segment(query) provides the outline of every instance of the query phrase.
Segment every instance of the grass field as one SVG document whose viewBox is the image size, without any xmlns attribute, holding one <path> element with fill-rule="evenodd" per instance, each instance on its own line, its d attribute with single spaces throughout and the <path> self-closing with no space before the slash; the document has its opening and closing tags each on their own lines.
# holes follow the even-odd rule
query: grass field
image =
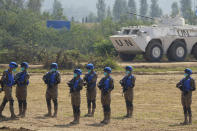
<svg viewBox="0 0 197 131">
<path fill-rule="evenodd" d="M 170 75 L 137 75 L 136 87 L 135 88 L 134 111 L 133 118 L 129 119 L 124 119 L 123 116 L 126 110 L 121 88 L 119 84 L 119 80 L 123 77 L 123 73 L 112 74 L 115 82 L 115 88 L 112 94 L 112 102 L 111 106 L 112 110 L 112 115 L 111 124 L 104 126 L 99 124 L 103 118 L 102 107 L 100 101 L 100 92 L 98 89 L 97 100 L 97 109 L 95 114 L 95 118 L 87 118 L 83 116 L 87 113 L 86 102 L 85 87 L 82 92 L 81 117 L 80 124 L 75 126 L 69 125 L 69 122 L 73 120 L 69 92 L 67 85 L 66 86 L 67 81 L 71 79 L 72 75 L 62 75 L 62 82 L 59 87 L 59 110 L 57 118 L 46 118 L 42 116 L 47 112 L 45 100 L 45 90 L 46 88 L 42 81 L 42 74 L 32 74 L 31 77 L 30 84 L 28 88 L 28 109 L 26 118 L 21 118 L 18 120 L 10 120 L 4 121 L 0 120 L 0 127 L 5 127 L 1 129 L 6 131 L 11 129 L 14 130 L 18 129 L 23 130 L 45 130 L 49 131 L 60 130 L 84 130 L 88 131 L 97 130 L 112 130 L 116 131 L 120 130 L 151 131 L 167 131 L 165 130 L 174 131 L 196 131 L 197 129 L 197 96 L 195 91 L 193 97 L 193 102 L 192 106 L 193 112 L 193 125 L 183 126 L 178 124 L 183 121 L 183 117 L 182 108 L 180 100 L 180 91 L 175 88 L 175 84 L 181 79 L 183 75 L 174 74 Z M 9 117 L 9 106 L 7 105 L 3 114 Z M 18 113 L 17 103 L 15 101 L 15 112 Z M 13 94 L 16 101 L 15 94 L 15 88 L 13 88 Z M 2 100 L 3 92 L 0 96 L 0 100 Z M 197 75 L 193 75 L 194 78 L 197 79 Z M 100 74 L 99 81 L 102 74 Z"/>
</svg>

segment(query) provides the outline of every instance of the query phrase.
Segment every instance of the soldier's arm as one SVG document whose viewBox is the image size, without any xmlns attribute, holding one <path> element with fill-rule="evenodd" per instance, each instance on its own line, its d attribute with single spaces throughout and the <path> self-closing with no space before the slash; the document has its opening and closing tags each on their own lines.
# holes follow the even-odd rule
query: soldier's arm
<svg viewBox="0 0 197 131">
<path fill-rule="evenodd" d="M 114 88 L 114 82 L 112 78 L 110 81 L 110 90 L 111 92 Z"/>
<path fill-rule="evenodd" d="M 136 77 L 134 76 L 133 75 L 132 82 L 132 87 L 130 88 L 134 88 L 135 86 Z"/>
<path fill-rule="evenodd" d="M 195 81 L 194 79 L 191 79 L 191 83 L 192 91 L 195 91 L 196 90 L 196 86 Z"/>
<path fill-rule="evenodd" d="M 27 83 L 30 78 L 29 72 L 28 74 L 27 72 L 25 79 L 25 83 Z"/>
<path fill-rule="evenodd" d="M 57 84 L 60 84 L 61 82 L 61 76 L 59 72 L 58 71 L 57 78 Z"/>
<path fill-rule="evenodd" d="M 104 87 L 103 86 L 104 81 L 103 83 L 104 79 L 103 77 L 99 82 L 98 85 L 97 85 L 100 90 Z"/>
<path fill-rule="evenodd" d="M 83 81 L 82 79 L 79 81 L 78 88 L 80 90 L 84 89 L 83 88 Z"/>
</svg>

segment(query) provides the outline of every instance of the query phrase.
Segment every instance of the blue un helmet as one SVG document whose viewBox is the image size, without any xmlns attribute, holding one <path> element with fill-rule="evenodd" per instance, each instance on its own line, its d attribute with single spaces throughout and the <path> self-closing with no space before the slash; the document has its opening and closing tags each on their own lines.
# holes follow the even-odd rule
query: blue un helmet
<svg viewBox="0 0 197 131">
<path fill-rule="evenodd" d="M 23 67 L 27 69 L 28 67 L 29 69 L 29 64 L 27 62 L 23 62 L 22 64 L 21 62 L 21 67 Z"/>
<path fill-rule="evenodd" d="M 89 64 L 87 64 L 86 67 L 88 70 L 93 70 L 94 69 L 94 65 L 91 63 Z"/>
<path fill-rule="evenodd" d="M 58 64 L 57 63 L 53 63 L 50 65 L 50 69 L 56 69 L 57 71 L 58 67 Z"/>
<path fill-rule="evenodd" d="M 133 71 L 133 67 L 131 66 L 127 66 L 124 68 L 128 71 Z"/>
<path fill-rule="evenodd" d="M 82 75 L 82 70 L 80 69 L 76 69 L 75 68 L 74 73 L 78 75 Z"/>
<path fill-rule="evenodd" d="M 192 70 L 188 68 L 186 68 L 185 71 L 186 74 L 191 75 L 192 75 Z"/>
<path fill-rule="evenodd" d="M 16 62 L 11 62 L 9 65 L 10 68 L 17 68 L 18 66 Z"/>
<path fill-rule="evenodd" d="M 109 67 L 105 67 L 104 70 L 104 72 L 111 73 L 112 71 L 113 70 Z"/>
</svg>

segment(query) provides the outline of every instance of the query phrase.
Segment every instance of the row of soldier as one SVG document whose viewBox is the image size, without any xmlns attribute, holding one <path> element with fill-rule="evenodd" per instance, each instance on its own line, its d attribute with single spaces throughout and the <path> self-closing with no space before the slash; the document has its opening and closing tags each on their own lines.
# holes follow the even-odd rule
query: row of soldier
<svg viewBox="0 0 197 131">
<path fill-rule="evenodd" d="M 80 92 L 84 86 L 88 87 L 86 92 L 88 112 L 86 115 L 88 117 L 93 117 L 96 107 L 96 85 L 101 91 L 101 100 L 104 116 L 104 120 L 100 123 L 107 124 L 110 122 L 111 110 L 110 106 L 111 102 L 111 92 L 114 88 L 114 84 L 113 79 L 111 75 L 112 71 L 110 67 L 104 67 L 104 76 L 99 82 L 97 86 L 97 75 L 94 69 L 94 65 L 88 63 L 86 67 L 88 71 L 84 78 L 81 78 L 82 73 L 81 69 L 74 69 L 74 77 L 67 83 L 70 88 L 71 100 L 73 111 L 74 120 L 70 124 L 78 124 L 80 117 L 80 109 L 81 97 Z M 26 112 L 27 108 L 27 88 L 29 81 L 30 76 L 27 71 L 29 66 L 27 62 L 21 63 L 21 71 L 14 76 L 15 71 L 18 66 L 16 62 L 10 62 L 8 70 L 4 71 L 0 82 L 2 87 L 0 90 L 6 92 L 2 103 L 0 106 L 0 118 L 5 118 L 2 114 L 7 102 L 9 102 L 10 108 L 11 118 L 15 118 L 17 117 L 14 112 L 14 101 L 12 95 L 12 86 L 16 85 L 16 96 L 18 101 L 19 111 L 18 117 L 25 117 Z M 61 81 L 61 77 L 59 72 L 57 63 L 52 63 L 50 67 L 50 71 L 43 76 L 43 80 L 47 86 L 46 95 L 46 100 L 48 112 L 44 117 L 57 117 L 58 107 L 58 85 Z M 192 103 L 192 91 L 195 91 L 196 88 L 194 79 L 191 77 L 192 73 L 192 70 L 187 68 L 185 71 L 185 76 L 176 86 L 181 90 L 182 94 L 181 100 L 182 102 L 184 114 L 185 118 L 183 124 L 191 124 L 192 122 L 191 101 Z M 130 66 L 126 66 L 125 71 L 126 69 L 126 74 L 120 82 L 121 86 L 123 87 L 123 91 L 126 105 L 127 113 L 125 117 L 129 118 L 132 117 L 133 109 L 133 88 L 135 87 L 135 83 L 136 77 L 132 74 L 133 68 Z M 54 107 L 54 112 L 52 116 L 51 101 L 53 101 Z M 188 119 L 188 115 L 189 117 L 189 122 Z"/>
</svg>

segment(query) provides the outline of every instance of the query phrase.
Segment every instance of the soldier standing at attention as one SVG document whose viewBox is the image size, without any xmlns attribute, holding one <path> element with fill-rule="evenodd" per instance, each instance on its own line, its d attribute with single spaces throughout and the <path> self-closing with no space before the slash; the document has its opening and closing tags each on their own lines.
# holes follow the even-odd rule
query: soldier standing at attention
<svg viewBox="0 0 197 131">
<path fill-rule="evenodd" d="M 105 67 L 104 70 L 104 76 L 100 81 L 98 85 L 98 87 L 101 91 L 101 101 L 103 108 L 104 116 L 104 120 L 100 122 L 103 124 L 107 124 L 110 123 L 111 110 L 110 106 L 111 102 L 111 92 L 114 88 L 114 84 L 113 80 L 110 75 L 112 71 L 110 67 Z"/>
<path fill-rule="evenodd" d="M 184 118 L 185 116 L 184 122 L 180 124 L 186 125 L 189 124 L 192 124 L 192 113 L 191 109 L 192 97 L 192 91 L 195 91 L 196 90 L 195 81 L 191 76 L 192 74 L 192 70 L 188 68 L 186 69 L 185 70 L 185 75 L 184 73 L 185 78 L 184 78 L 176 85 L 178 89 L 179 88 L 182 92 L 181 100 L 182 104 L 184 113 Z M 189 115 L 189 123 L 188 122 L 187 116 Z"/>
<path fill-rule="evenodd" d="M 1 80 L 2 90 L 3 90 L 5 94 L 2 104 L 0 106 L 0 117 L 4 118 L 3 114 L 2 116 L 2 111 L 3 111 L 7 103 L 8 102 L 9 102 L 11 117 L 12 118 L 14 118 L 12 119 L 16 118 L 16 116 L 14 112 L 14 101 L 12 95 L 12 87 L 15 83 L 14 78 L 14 73 L 12 72 L 15 72 L 17 67 L 18 67 L 17 63 L 13 62 L 12 61 L 9 65 L 9 69 L 3 72 L 3 74 Z"/>
<path fill-rule="evenodd" d="M 80 108 L 81 100 L 80 91 L 82 90 L 83 86 L 83 81 L 81 77 L 80 76 L 82 75 L 82 71 L 79 69 L 75 69 L 74 72 L 74 78 L 70 81 L 67 83 L 70 88 L 71 100 L 71 102 L 73 110 L 74 120 L 69 124 L 79 124 L 80 114 Z"/>
<path fill-rule="evenodd" d="M 15 79 L 16 85 L 17 83 L 16 92 L 16 96 L 18 101 L 19 111 L 19 115 L 17 116 L 25 117 L 27 106 L 27 100 L 26 102 L 27 96 L 27 87 L 29 83 L 29 79 L 30 77 L 27 71 L 28 67 L 29 67 L 27 62 L 23 62 L 21 65 L 21 72 L 16 74 Z"/>
<path fill-rule="evenodd" d="M 96 107 L 96 87 L 97 75 L 95 71 L 94 70 L 94 65 L 92 64 L 87 64 L 86 69 L 87 67 L 88 72 L 85 76 L 84 78 L 85 84 L 86 86 L 87 84 L 87 93 L 86 91 L 87 100 L 88 114 L 85 116 L 89 117 L 94 116 L 94 114 Z M 92 113 L 91 110 L 91 104 L 92 106 Z"/>
<path fill-rule="evenodd" d="M 126 104 L 127 111 L 127 115 L 125 117 L 129 118 L 132 117 L 133 109 L 133 89 L 135 85 L 135 81 L 136 79 L 134 75 L 132 75 L 133 68 L 130 66 L 128 66 L 124 69 L 126 69 L 126 75 L 120 82 L 121 86 L 123 87 L 123 91 Z"/>
<path fill-rule="evenodd" d="M 48 112 L 45 116 L 46 117 L 51 117 L 51 100 L 53 100 L 54 106 L 54 112 L 53 117 L 57 117 L 58 105 L 58 84 L 60 84 L 61 80 L 60 74 L 58 70 L 57 72 L 58 66 L 58 64 L 56 63 L 52 63 L 50 67 L 50 71 L 43 76 L 43 80 L 47 86 L 46 95 L 46 100 L 47 104 Z"/>
</svg>

